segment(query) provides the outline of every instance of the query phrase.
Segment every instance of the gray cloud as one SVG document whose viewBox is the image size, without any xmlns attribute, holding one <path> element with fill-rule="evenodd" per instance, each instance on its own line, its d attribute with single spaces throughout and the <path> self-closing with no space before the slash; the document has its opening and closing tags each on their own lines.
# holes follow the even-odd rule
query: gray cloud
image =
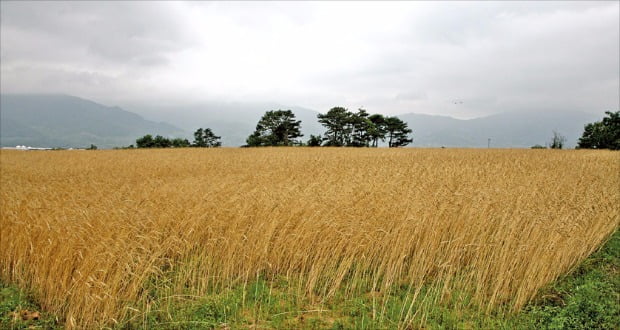
<svg viewBox="0 0 620 330">
<path fill-rule="evenodd" d="M 75 49 L 86 50 L 86 54 L 104 59 L 126 61 L 156 53 L 174 52 L 187 45 L 189 40 L 184 40 L 182 26 L 173 12 L 167 11 L 164 7 L 133 2 L 35 2 L 31 3 L 15 2 L 2 2 L 2 20 L 3 28 L 13 28 L 7 33 L 17 30 L 38 40 L 28 40 L 33 48 L 38 41 L 49 42 L 46 39 L 60 42 L 59 46 L 69 46 Z M 53 54 L 60 49 L 46 47 L 45 51 Z M 33 56 L 43 56 L 44 54 L 32 52 Z M 14 48 L 8 47 L 9 54 Z"/>
<path fill-rule="evenodd" d="M 460 9 L 467 9 L 466 4 L 448 3 L 456 8 L 446 11 L 442 7 L 430 8 L 420 20 L 413 20 L 412 27 L 395 40 L 402 40 L 388 51 L 382 53 L 366 67 L 347 76 L 341 84 L 332 89 L 369 90 L 384 94 L 386 99 L 391 92 L 400 101 L 413 88 L 426 91 L 428 102 L 402 102 L 396 105 L 378 101 L 375 106 L 395 109 L 401 112 L 412 111 L 455 114 L 454 109 L 444 106 L 453 99 L 463 100 L 462 115 L 477 115 L 509 110 L 521 110 L 568 109 L 600 112 L 604 109 L 618 108 L 619 72 L 618 60 L 619 50 L 618 5 L 613 3 L 594 4 L 588 3 L 553 9 L 547 2 L 539 9 L 535 4 L 528 10 L 522 5 L 513 10 L 510 1 L 507 8 L 496 4 L 491 8 L 474 8 L 461 13 Z M 372 103 L 371 97 L 358 103 Z M 468 24 L 476 18 L 480 22 Z M 400 73 L 392 74 L 397 67 Z"/>
<path fill-rule="evenodd" d="M 620 45 L 619 6 L 618 2 L 365 2 L 309 3 L 265 2 L 4 2 L 1 6 L 0 52 L 2 92 L 58 92 L 96 98 L 103 102 L 154 102 L 153 96 L 169 102 L 197 102 L 214 97 L 236 101 L 273 101 L 325 111 L 335 104 L 387 113 L 421 112 L 468 117 L 511 110 L 556 109 L 584 110 L 597 113 L 619 108 Z"/>
</svg>

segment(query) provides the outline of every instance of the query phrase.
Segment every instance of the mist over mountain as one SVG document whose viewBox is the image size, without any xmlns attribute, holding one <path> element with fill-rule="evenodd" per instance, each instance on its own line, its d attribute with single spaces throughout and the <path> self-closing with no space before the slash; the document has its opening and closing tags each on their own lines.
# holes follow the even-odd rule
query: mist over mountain
<svg viewBox="0 0 620 330">
<path fill-rule="evenodd" d="M 318 122 L 317 116 L 319 112 L 304 108 L 273 103 L 209 102 L 195 105 L 161 106 L 130 105 L 123 108 L 107 106 L 73 96 L 57 95 L 3 94 L 0 98 L 0 141 L 3 146 L 27 145 L 41 147 L 83 147 L 94 144 L 101 148 L 110 148 L 135 144 L 136 138 L 148 134 L 193 139 L 192 133 L 199 127 L 210 128 L 221 137 L 223 146 L 241 146 L 254 130 L 259 119 L 267 110 L 291 109 L 301 122 L 302 140 L 307 141 L 310 134 L 322 134 L 325 130 Z M 490 138 L 491 147 L 512 148 L 527 148 L 537 144 L 545 145 L 550 140 L 554 130 L 567 137 L 566 146 L 572 149 L 582 133 L 584 125 L 603 118 L 603 110 L 599 116 L 577 111 L 550 112 L 546 111 L 523 111 L 502 113 L 479 118 L 463 120 L 450 117 L 410 113 L 398 115 L 413 131 L 413 147 L 486 147 Z"/>
<path fill-rule="evenodd" d="M 414 140 L 412 145 L 418 147 L 487 147 L 489 138 L 491 147 L 506 148 L 526 148 L 537 144 L 544 145 L 550 141 L 554 130 L 566 138 L 565 148 L 574 148 L 583 131 L 585 124 L 599 120 L 604 116 L 604 110 L 598 116 L 590 113 L 575 111 L 552 112 L 548 111 L 523 111 L 519 112 L 506 112 L 478 118 L 463 120 L 442 116 L 436 116 L 417 114 L 406 114 L 397 116 L 407 122 L 413 131 Z"/>
<path fill-rule="evenodd" d="M 0 99 L 0 142 L 2 146 L 26 145 L 36 147 L 84 147 L 94 144 L 102 148 L 111 148 L 117 146 L 124 146 L 135 143 L 135 138 L 148 133 L 166 135 L 184 134 L 182 130 L 168 124 L 149 121 L 136 114 L 117 107 L 106 106 L 84 99 L 67 95 L 27 94 L 1 94 Z"/>
</svg>

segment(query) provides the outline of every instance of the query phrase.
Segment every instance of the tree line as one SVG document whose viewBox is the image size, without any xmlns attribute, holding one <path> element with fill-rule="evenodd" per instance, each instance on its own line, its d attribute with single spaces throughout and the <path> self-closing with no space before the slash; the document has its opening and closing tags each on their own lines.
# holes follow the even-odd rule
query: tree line
<svg viewBox="0 0 620 330">
<path fill-rule="evenodd" d="M 405 122 L 396 117 L 386 117 L 380 114 L 369 114 L 365 109 L 359 109 L 356 113 L 342 107 L 334 107 L 325 114 L 317 114 L 318 121 L 326 128 L 325 136 L 311 134 L 306 143 L 298 139 L 302 136 L 300 129 L 301 121 L 296 120 L 295 116 L 291 110 L 277 110 L 267 111 L 258 122 L 255 130 L 246 140 L 246 147 L 271 146 L 286 146 L 303 145 L 315 147 L 320 146 L 345 147 L 377 147 L 379 142 L 388 140 L 388 147 L 398 147 L 405 146 L 413 141 L 409 136 L 412 131 Z"/>
<path fill-rule="evenodd" d="M 379 141 L 387 141 L 389 147 L 401 147 L 413 142 L 409 135 L 412 131 L 405 122 L 396 117 L 384 116 L 380 114 L 370 114 L 363 108 L 354 113 L 342 107 L 334 107 L 325 114 L 317 114 L 318 121 L 327 129 L 325 135 L 311 135 L 307 143 L 300 140 L 303 135 L 301 131 L 301 121 L 296 119 L 295 114 L 290 110 L 276 110 L 266 111 L 257 124 L 254 132 L 247 137 L 245 147 L 274 146 L 314 146 L 378 147 Z M 137 139 L 135 147 L 142 148 L 221 147 L 220 136 L 216 136 L 210 128 L 199 128 L 194 134 L 194 142 L 181 138 L 167 138 L 160 135 L 153 136 L 148 134 Z M 127 148 L 134 148 L 133 144 Z"/>
<path fill-rule="evenodd" d="M 378 147 L 379 142 L 387 142 L 388 147 L 399 147 L 406 146 L 414 140 L 410 137 L 412 130 L 408 128 L 408 124 L 395 116 L 384 116 L 380 114 L 370 114 L 364 109 L 359 109 L 354 113 L 343 107 L 334 107 L 324 114 L 317 114 L 318 122 L 326 128 L 324 135 L 310 135 L 309 139 L 305 142 L 301 140 L 301 121 L 297 119 L 291 110 L 276 110 L 266 111 L 257 123 L 255 131 L 247 138 L 245 147 L 274 146 L 307 146 L 316 147 L 321 146 L 344 147 Z M 600 121 L 585 125 L 583 135 L 579 139 L 577 148 L 588 149 L 603 149 L 620 150 L 620 111 L 613 112 L 607 111 L 605 117 Z M 153 136 L 148 134 L 136 140 L 136 148 L 171 148 L 194 147 L 212 148 L 221 146 L 220 138 L 209 128 L 200 128 L 194 132 L 194 141 L 190 143 L 188 139 L 178 138 L 169 139 L 160 135 Z M 555 149 L 562 149 L 566 139 L 554 130 L 554 135 L 549 147 Z M 537 145 L 531 148 L 545 148 Z M 135 148 L 132 144 L 129 148 Z"/>
<path fill-rule="evenodd" d="M 578 142 L 578 148 L 591 149 L 601 149 L 620 150 L 620 111 L 612 112 L 608 111 L 604 113 L 607 115 L 600 121 L 587 124 L 584 128 L 584 132 Z"/>
<path fill-rule="evenodd" d="M 613 112 L 605 111 L 606 116 L 600 121 L 589 123 L 584 126 L 584 131 L 578 141 L 576 149 L 599 149 L 620 150 L 620 111 Z M 556 131 L 553 131 L 553 136 L 551 140 L 548 144 L 548 148 L 553 149 L 562 149 L 567 139 Z M 536 145 L 531 147 L 534 149 L 546 149 L 547 147 L 540 145 Z"/>
<path fill-rule="evenodd" d="M 141 137 L 136 140 L 136 148 L 174 148 L 197 147 L 208 148 L 221 147 L 220 136 L 216 136 L 210 128 L 199 128 L 194 133 L 194 140 L 191 144 L 188 139 L 178 138 L 174 138 L 170 139 L 157 134 L 154 138 L 150 133 L 142 137 Z M 130 144 L 129 148 L 134 148 L 134 146 Z"/>
</svg>

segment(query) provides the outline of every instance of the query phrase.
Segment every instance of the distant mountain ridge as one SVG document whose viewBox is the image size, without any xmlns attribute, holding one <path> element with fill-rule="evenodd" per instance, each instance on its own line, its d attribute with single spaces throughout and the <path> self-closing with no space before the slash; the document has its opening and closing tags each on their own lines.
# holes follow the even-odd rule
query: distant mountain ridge
<svg viewBox="0 0 620 330">
<path fill-rule="evenodd" d="M 84 99 L 68 95 L 50 94 L 1 94 L 0 99 L 0 142 L 2 146 L 25 145 L 39 147 L 84 147 L 93 144 L 103 148 L 111 148 L 117 146 L 124 146 L 134 143 L 136 138 L 148 133 L 166 135 L 185 134 L 182 130 L 168 124 L 149 121 L 136 114 L 117 107 L 106 106 Z"/>
<path fill-rule="evenodd" d="M 586 124 L 601 119 L 604 115 L 603 111 L 598 115 L 577 111 L 522 111 L 520 112 L 506 112 L 478 118 L 462 120 L 449 117 L 414 114 L 405 114 L 397 116 L 407 122 L 413 131 L 414 139 L 413 146 L 422 147 L 487 147 L 490 139 L 490 146 L 501 148 L 526 148 L 537 144 L 544 145 L 550 141 L 554 130 L 566 138 L 566 148 L 574 148 Z"/>
<path fill-rule="evenodd" d="M 302 123 L 303 142 L 307 140 L 310 134 L 322 134 L 325 130 L 318 122 L 317 116 L 319 112 L 300 107 L 292 107 L 274 103 L 211 102 L 190 106 L 155 106 L 133 105 L 129 106 L 133 113 L 118 107 L 105 106 L 88 100 L 66 95 L 56 95 L 2 94 L 0 98 L 0 143 L 4 146 L 26 145 L 40 147 L 84 147 L 94 144 L 101 148 L 108 148 L 133 144 L 137 138 L 146 134 L 158 134 L 169 137 L 184 137 L 192 140 L 192 134 L 198 127 L 208 127 L 221 137 L 224 146 L 241 146 L 252 132 L 261 116 L 268 110 L 291 109 Z M 545 145 L 551 138 L 554 130 L 567 137 L 566 146 L 570 148 L 574 147 L 582 133 L 585 124 L 599 120 L 603 117 L 603 111 L 598 115 L 576 111 L 524 111 L 502 113 L 473 119 L 463 120 L 450 117 L 410 113 L 397 116 L 408 123 L 413 132 L 413 147 L 487 147 L 489 140 L 491 147 L 510 148 L 527 148 L 537 144 Z"/>
</svg>

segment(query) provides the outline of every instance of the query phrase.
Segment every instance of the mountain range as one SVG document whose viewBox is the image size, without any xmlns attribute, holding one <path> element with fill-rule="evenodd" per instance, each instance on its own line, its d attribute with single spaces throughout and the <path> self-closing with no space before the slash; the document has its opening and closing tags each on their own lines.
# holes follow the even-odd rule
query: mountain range
<svg viewBox="0 0 620 330">
<path fill-rule="evenodd" d="M 472 147 L 477 148 L 490 146 L 500 148 L 525 148 L 549 143 L 555 131 L 566 138 L 566 148 L 574 148 L 587 123 L 593 122 L 601 119 L 604 115 L 602 111 L 600 116 L 580 111 L 526 111 L 506 112 L 478 118 L 463 120 L 442 116 L 433 116 L 418 114 L 406 114 L 397 116 L 407 122 L 414 133 L 414 140 L 413 145 L 419 147 Z"/>
<path fill-rule="evenodd" d="M 130 105 L 131 112 L 118 107 L 105 106 L 91 101 L 67 95 L 15 94 L 2 94 L 0 98 L 0 145 L 7 146 L 26 145 L 40 147 L 83 147 L 94 144 L 101 148 L 109 148 L 134 144 L 136 138 L 148 134 L 187 138 L 192 140 L 192 132 L 201 127 L 208 127 L 222 137 L 223 146 L 239 146 L 244 144 L 246 138 L 255 128 L 257 122 L 266 110 L 291 109 L 302 123 L 302 132 L 305 140 L 312 134 L 321 134 L 325 130 L 317 121 L 317 112 L 306 108 L 286 106 L 275 103 L 256 103 L 210 102 L 188 106 L 156 106 Z M 556 131 L 566 137 L 566 147 L 574 147 L 586 123 L 602 119 L 604 109 L 599 115 L 576 111 L 525 111 L 500 113 L 489 116 L 465 120 L 450 117 L 410 113 L 398 115 L 413 131 L 413 147 L 488 147 L 515 148 L 527 148 L 536 144 L 545 145 Z"/>
<path fill-rule="evenodd" d="M 155 132 L 162 135 L 183 135 L 184 131 L 169 124 L 150 121 L 136 114 L 117 107 L 106 106 L 87 100 L 72 96 L 62 95 L 2 94 L 0 98 L 0 143 L 3 147 L 21 145 L 37 147 L 85 147 L 91 144 L 104 148 L 128 145 L 135 142 L 136 137 Z"/>
</svg>

